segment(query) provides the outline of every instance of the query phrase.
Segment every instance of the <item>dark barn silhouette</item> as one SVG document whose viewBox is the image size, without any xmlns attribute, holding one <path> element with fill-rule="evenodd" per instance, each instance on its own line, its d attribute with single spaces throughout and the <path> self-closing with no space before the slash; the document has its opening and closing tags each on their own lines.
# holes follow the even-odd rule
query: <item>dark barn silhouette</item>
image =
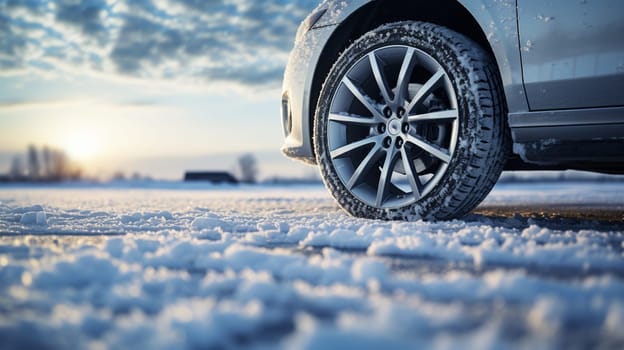
<svg viewBox="0 0 624 350">
<path fill-rule="evenodd" d="M 202 181 L 209 182 L 217 184 L 238 184 L 239 182 L 234 176 L 227 172 L 219 172 L 197 171 L 187 171 L 184 177 L 184 181 Z"/>
</svg>

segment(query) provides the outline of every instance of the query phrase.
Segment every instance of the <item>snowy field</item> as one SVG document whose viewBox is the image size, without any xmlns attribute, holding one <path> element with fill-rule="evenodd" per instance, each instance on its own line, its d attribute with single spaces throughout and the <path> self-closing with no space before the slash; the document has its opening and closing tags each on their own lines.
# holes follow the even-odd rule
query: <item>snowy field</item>
<svg viewBox="0 0 624 350">
<path fill-rule="evenodd" d="M 221 348 L 288 349 L 493 348 L 624 348 L 624 184 L 557 183 L 533 184 L 499 184 L 484 203 L 472 215 L 459 222 L 382 222 L 351 218 L 340 210 L 322 187 L 257 187 L 223 188 L 172 186 L 165 188 L 22 188 L 0 187 L 0 349 L 49 348 L 174 349 Z"/>
</svg>

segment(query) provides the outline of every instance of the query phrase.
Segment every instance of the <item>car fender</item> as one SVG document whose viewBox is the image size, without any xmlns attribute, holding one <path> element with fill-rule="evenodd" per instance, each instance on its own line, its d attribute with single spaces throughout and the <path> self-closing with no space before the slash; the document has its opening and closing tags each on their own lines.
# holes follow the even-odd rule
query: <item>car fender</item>
<svg viewBox="0 0 624 350">
<path fill-rule="evenodd" d="M 520 47 L 517 22 L 517 0 L 456 0 L 476 21 L 484 34 L 494 54 L 502 81 L 509 111 L 511 113 L 528 111 L 528 104 L 523 84 Z M 326 13 L 312 28 L 317 28 L 340 24 L 368 4 L 377 0 L 338 0 L 336 1 L 327 1 L 319 5 L 319 9 L 325 9 Z M 334 30 L 339 30 L 339 25 Z M 425 2 L 420 0 L 412 0 L 417 1 Z"/>
</svg>

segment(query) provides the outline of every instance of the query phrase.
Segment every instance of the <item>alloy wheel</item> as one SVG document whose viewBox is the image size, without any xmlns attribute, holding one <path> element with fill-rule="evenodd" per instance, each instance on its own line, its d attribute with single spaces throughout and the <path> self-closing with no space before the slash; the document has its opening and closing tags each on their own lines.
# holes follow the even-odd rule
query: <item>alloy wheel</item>
<svg viewBox="0 0 624 350">
<path fill-rule="evenodd" d="M 440 64 L 424 51 L 405 45 L 391 45 L 377 48 L 367 53 L 347 70 L 332 98 L 327 128 L 327 138 L 331 162 L 343 184 L 354 195 L 372 207 L 387 209 L 398 208 L 414 203 L 428 194 L 445 174 L 456 148 L 458 131 L 458 104 L 450 78 Z"/>
</svg>

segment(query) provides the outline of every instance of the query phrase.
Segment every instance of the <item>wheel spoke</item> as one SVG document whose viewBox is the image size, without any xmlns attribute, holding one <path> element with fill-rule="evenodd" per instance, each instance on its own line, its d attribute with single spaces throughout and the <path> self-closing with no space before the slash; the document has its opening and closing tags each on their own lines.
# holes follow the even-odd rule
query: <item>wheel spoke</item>
<svg viewBox="0 0 624 350">
<path fill-rule="evenodd" d="M 404 168 L 413 192 L 413 196 L 414 196 L 416 200 L 420 199 L 423 187 L 416 170 L 414 167 L 413 161 L 409 158 L 405 149 L 406 148 L 401 148 L 401 156 Z"/>
<path fill-rule="evenodd" d="M 440 111 L 422 114 L 408 116 L 408 122 L 434 121 L 438 121 L 442 122 L 443 121 L 454 120 L 458 118 L 458 111 L 454 109 L 449 109 L 451 110 Z"/>
<path fill-rule="evenodd" d="M 353 189 L 356 185 L 360 183 L 362 177 L 366 173 L 372 168 L 376 160 L 376 156 L 378 153 L 381 146 L 377 143 L 369 152 L 354 172 L 347 184 L 349 190 Z"/>
<path fill-rule="evenodd" d="M 395 163 L 394 161 L 396 157 L 396 152 L 394 147 L 390 147 L 386 152 L 386 156 L 381 172 L 379 180 L 377 189 L 376 204 L 378 207 L 382 205 L 384 196 L 386 192 L 386 186 L 390 183 Z"/>
<path fill-rule="evenodd" d="M 387 105 L 389 103 L 393 100 L 390 96 L 390 90 L 387 84 L 385 75 L 379 66 L 376 54 L 372 51 L 368 56 L 373 74 L 375 78 L 377 84 L 384 99 Z"/>
<path fill-rule="evenodd" d="M 378 144 L 381 139 L 384 135 L 378 135 L 376 136 L 368 137 L 364 139 L 350 143 L 346 145 L 340 147 L 330 152 L 330 155 L 332 159 L 338 158 L 343 156 L 353 151 L 361 148 L 368 145 L 373 144 Z"/>
<path fill-rule="evenodd" d="M 347 115 L 335 113 L 330 113 L 328 118 L 329 120 L 346 124 L 372 125 L 380 123 L 373 118 L 366 117 L 362 116 L 351 115 Z"/>
<path fill-rule="evenodd" d="M 360 102 L 373 114 L 373 116 L 379 119 L 383 119 L 383 116 L 381 114 L 373 104 L 375 102 L 371 98 L 367 96 L 357 87 L 355 85 L 349 77 L 345 76 L 342 81 L 342 82 Z"/>
<path fill-rule="evenodd" d="M 443 149 L 436 145 L 432 144 L 425 140 L 417 136 L 409 135 L 407 137 L 407 142 L 408 142 L 422 149 L 426 152 L 446 163 L 449 163 L 451 159 L 451 155 L 448 151 Z"/>
<path fill-rule="evenodd" d="M 410 77 L 412 73 L 415 63 L 414 56 L 415 48 L 408 47 L 405 54 L 400 71 L 398 76 L 397 85 L 397 93 L 395 97 L 396 101 L 398 102 L 404 99 L 406 99 Z"/>
<path fill-rule="evenodd" d="M 442 81 L 445 76 L 444 70 L 440 69 L 418 90 L 418 91 L 415 97 L 411 101 L 406 109 L 409 113 L 414 107 L 420 103 L 432 92 L 437 88 Z"/>
</svg>

